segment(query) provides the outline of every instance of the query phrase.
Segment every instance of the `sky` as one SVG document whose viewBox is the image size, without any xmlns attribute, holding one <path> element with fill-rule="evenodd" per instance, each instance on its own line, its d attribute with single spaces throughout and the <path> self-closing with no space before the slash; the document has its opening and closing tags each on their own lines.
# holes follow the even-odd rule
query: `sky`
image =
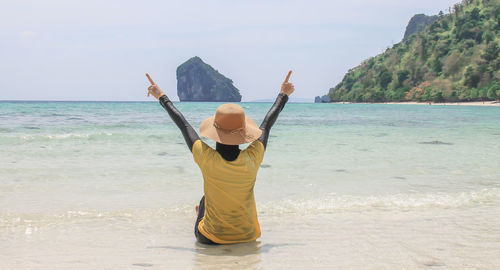
<svg viewBox="0 0 500 270">
<path fill-rule="evenodd" d="M 322 95 L 341 81 L 347 70 L 356 66 L 364 60 L 381 53 L 402 39 L 407 23 L 412 16 L 419 13 L 433 15 L 446 10 L 459 0 L 422 0 L 418 1 L 388 0 L 273 1 L 269 0 L 238 1 L 222 0 L 184 0 L 180 1 L 150 0 L 138 1 L 72 0 L 0 0 L 0 100 L 77 100 L 144 101 L 153 99 L 146 97 L 148 82 L 144 74 L 148 72 L 164 92 L 173 100 L 178 100 L 177 94 L 176 67 L 196 55 L 234 82 L 243 97 L 242 101 L 249 101 L 275 98 L 289 69 L 294 70 L 290 80 L 296 87 L 292 97 L 313 100 L 315 96 Z"/>
</svg>

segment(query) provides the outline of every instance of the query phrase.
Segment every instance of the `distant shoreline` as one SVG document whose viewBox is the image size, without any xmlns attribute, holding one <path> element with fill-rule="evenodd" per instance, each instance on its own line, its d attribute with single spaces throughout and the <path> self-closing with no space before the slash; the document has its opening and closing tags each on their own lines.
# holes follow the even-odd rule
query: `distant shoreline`
<svg viewBox="0 0 500 270">
<path fill-rule="evenodd" d="M 374 103 L 366 102 L 368 103 L 362 102 L 332 102 L 330 103 L 339 104 L 385 104 L 406 105 L 423 105 L 452 106 L 500 106 L 500 101 L 489 101 L 459 102 L 443 102 L 439 103 L 431 102 L 423 102 L 409 101 L 407 102 L 386 102 Z"/>
</svg>

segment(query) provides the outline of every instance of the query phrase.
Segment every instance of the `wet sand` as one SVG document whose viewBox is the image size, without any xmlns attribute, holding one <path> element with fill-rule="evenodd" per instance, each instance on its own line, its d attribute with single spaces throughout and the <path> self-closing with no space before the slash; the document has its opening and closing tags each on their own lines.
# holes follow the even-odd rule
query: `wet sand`
<svg viewBox="0 0 500 270">
<path fill-rule="evenodd" d="M 426 105 L 451 106 L 500 106 L 500 102 L 498 101 L 489 101 L 481 102 L 475 101 L 477 102 L 445 102 L 441 103 L 429 102 L 393 102 L 383 103 L 386 104 L 400 104 L 419 105 Z"/>
<path fill-rule="evenodd" d="M 496 269 L 500 262 L 500 227 L 495 213 L 499 213 L 498 205 L 459 209 L 438 209 L 426 211 L 390 212 L 383 211 L 322 213 L 302 216 L 286 215 L 279 217 L 272 215 L 261 215 L 262 237 L 256 242 L 231 245 L 210 246 L 196 243 L 192 231 L 193 218 L 173 216 L 168 220 L 133 220 L 133 227 L 128 220 L 89 220 L 77 227 L 72 224 L 62 224 L 30 232 L 19 232 L 1 233 L 2 245 L 7 245 L 0 256 L 0 269 L 240 269 L 439 269 Z"/>
</svg>

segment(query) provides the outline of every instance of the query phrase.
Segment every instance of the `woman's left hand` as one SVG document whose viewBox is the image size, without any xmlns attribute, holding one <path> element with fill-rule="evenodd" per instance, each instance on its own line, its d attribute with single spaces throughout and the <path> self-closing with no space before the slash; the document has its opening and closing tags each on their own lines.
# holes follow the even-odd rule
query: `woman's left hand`
<svg viewBox="0 0 500 270">
<path fill-rule="evenodd" d="M 148 87 L 148 92 L 147 96 L 152 95 L 157 99 L 159 99 L 161 96 L 166 95 L 163 92 L 156 84 L 149 75 L 147 72 L 146 75 L 151 84 L 152 85 Z"/>
<path fill-rule="evenodd" d="M 283 93 L 289 96 L 293 93 L 295 89 L 293 84 L 288 82 L 289 79 L 291 75 L 292 71 L 293 70 L 290 70 L 285 80 L 282 84 L 280 93 Z"/>
</svg>

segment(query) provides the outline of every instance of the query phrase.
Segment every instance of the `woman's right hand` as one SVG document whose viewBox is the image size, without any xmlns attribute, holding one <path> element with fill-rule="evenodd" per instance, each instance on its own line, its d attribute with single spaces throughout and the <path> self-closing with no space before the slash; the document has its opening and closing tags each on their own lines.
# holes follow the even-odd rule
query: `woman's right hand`
<svg viewBox="0 0 500 270">
<path fill-rule="evenodd" d="M 146 75 L 151 84 L 152 85 L 148 87 L 148 97 L 150 94 L 152 95 L 157 99 L 159 99 L 161 96 L 166 95 L 163 92 L 156 84 L 149 75 L 147 72 Z"/>
<path fill-rule="evenodd" d="M 286 78 L 281 87 L 281 89 L 280 93 L 283 93 L 289 96 L 293 93 L 295 89 L 293 84 L 288 82 L 289 79 L 291 75 L 292 71 L 293 70 L 290 70 Z"/>
</svg>

